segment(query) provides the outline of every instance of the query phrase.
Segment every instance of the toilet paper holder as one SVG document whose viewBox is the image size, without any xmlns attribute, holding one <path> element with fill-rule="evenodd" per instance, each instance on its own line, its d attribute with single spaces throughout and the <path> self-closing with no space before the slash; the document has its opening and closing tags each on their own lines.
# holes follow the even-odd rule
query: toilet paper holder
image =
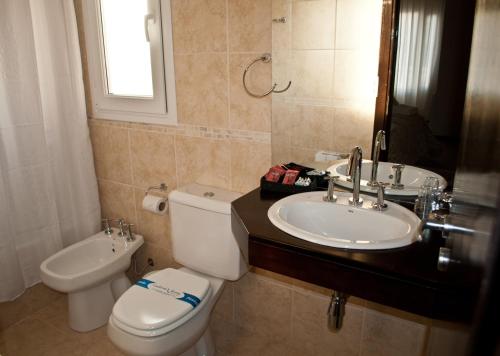
<svg viewBox="0 0 500 356">
<path fill-rule="evenodd" d="M 145 193 L 145 195 L 149 195 L 147 194 L 152 190 L 156 190 L 163 191 L 161 192 L 167 191 L 168 187 L 165 183 L 162 183 L 158 186 L 152 186 L 147 189 Z"/>
</svg>

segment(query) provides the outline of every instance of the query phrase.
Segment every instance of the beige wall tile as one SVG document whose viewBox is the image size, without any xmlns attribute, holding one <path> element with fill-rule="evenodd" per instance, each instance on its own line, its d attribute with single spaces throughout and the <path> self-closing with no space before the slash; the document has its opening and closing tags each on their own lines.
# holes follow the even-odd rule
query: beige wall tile
<svg viewBox="0 0 500 356">
<path fill-rule="evenodd" d="M 319 296 L 322 296 L 330 298 L 332 294 L 332 290 L 321 286 L 303 281 L 302 280 L 294 279 L 292 284 L 297 288 L 294 289 L 300 292 L 306 292 L 313 293 Z M 350 303 L 352 296 L 351 298 L 350 296 L 349 301 Z"/>
<path fill-rule="evenodd" d="M 289 339 L 290 335 L 292 292 L 290 289 L 280 284 L 272 282 L 267 278 L 256 275 L 252 273 L 248 273 L 236 284 L 235 293 L 235 320 L 238 325 L 259 335 L 271 335 L 275 341 Z"/>
<path fill-rule="evenodd" d="M 355 356 L 359 355 L 363 321 L 364 315 L 364 311 L 361 307 L 346 304 L 345 314 L 342 327 L 338 332 L 332 332 L 325 328 L 323 333 L 324 337 L 323 341 L 320 345 L 320 350 L 319 354 L 328 354 L 332 353 L 336 355 L 351 356 Z"/>
<path fill-rule="evenodd" d="M 322 99 L 333 98 L 333 86 L 334 50 L 306 50 L 304 51 L 293 51 L 292 56 L 292 67 L 291 71 L 292 75 L 292 85 L 290 89 L 290 95 L 297 97 L 315 99 L 315 100 Z"/>
<path fill-rule="evenodd" d="M 131 130 L 130 135 L 133 181 L 134 185 L 145 188 L 158 185 L 163 182 L 167 184 L 170 190 L 175 189 L 176 185 L 176 170 L 174 136 L 150 131 L 145 131 Z"/>
<path fill-rule="evenodd" d="M 233 52 L 271 52 L 272 30 L 272 23 L 271 19 L 272 11 L 272 0 L 228 0 L 229 4 L 229 49 Z"/>
<path fill-rule="evenodd" d="M 285 89 L 289 84 L 290 86 L 286 91 L 279 93 L 272 93 L 272 101 L 281 101 L 285 100 L 293 95 L 294 91 L 290 89 L 298 84 L 294 80 L 293 56 L 291 51 L 273 51 L 272 66 L 272 84 L 277 83 L 276 90 L 281 91 Z"/>
<path fill-rule="evenodd" d="M 249 271 L 259 276 L 265 277 L 274 281 L 275 282 L 281 283 L 285 285 L 291 285 L 296 281 L 294 278 L 290 277 L 257 267 L 251 266 Z"/>
<path fill-rule="evenodd" d="M 261 98 L 256 98 L 251 96 L 244 90 L 242 82 L 242 74 L 246 66 L 253 60 L 261 55 L 260 53 L 255 53 L 251 54 L 230 54 L 230 127 L 237 129 L 269 132 L 271 128 L 271 95 Z M 271 73 L 272 67 L 270 63 L 264 63 L 259 61 L 247 72 L 246 81 L 249 90 L 254 93 L 259 94 L 267 92 L 271 87 Z"/>
<path fill-rule="evenodd" d="M 286 23 L 272 23 L 272 48 L 273 52 L 280 50 L 289 50 L 291 47 L 291 31 L 292 27 L 291 14 L 292 4 L 290 0 L 272 0 L 272 19 L 278 19 L 284 17 L 286 18 Z"/>
<path fill-rule="evenodd" d="M 291 148 L 289 145 L 279 145 L 273 142 L 272 145 L 272 165 L 287 163 L 293 161 L 292 153 Z"/>
<path fill-rule="evenodd" d="M 273 121 L 273 163 L 284 159 L 297 161 L 314 160 L 314 152 L 321 149 L 339 151 L 359 144 L 368 148 L 371 143 L 371 129 L 365 128 L 373 125 L 374 110 L 377 85 L 378 57 L 382 0 L 317 0 L 313 1 L 299 0 L 276 0 L 273 4 L 273 17 L 277 17 L 274 12 L 284 13 L 287 5 L 291 7 L 291 49 L 285 45 L 289 39 L 284 36 L 285 27 L 278 27 L 273 23 L 273 81 L 284 82 L 291 79 L 292 85 L 289 91 L 279 95 L 290 103 L 294 102 L 306 106 L 331 106 L 337 108 L 346 108 L 355 106 L 362 111 L 361 129 L 354 135 L 357 129 L 355 124 L 333 131 L 330 122 L 325 131 L 330 131 L 331 139 L 327 139 L 328 134 L 316 135 L 319 126 L 323 129 L 323 124 L 311 122 L 311 129 L 307 129 L 307 121 L 300 121 L 295 127 L 296 132 L 303 132 L 301 136 L 295 135 L 288 148 L 284 147 L 280 135 L 275 135 Z M 363 123 L 369 117 L 370 124 Z M 300 142 L 297 146 L 297 136 Z M 273 106 L 273 118 L 275 114 Z"/>
<path fill-rule="evenodd" d="M 176 136 L 176 149 L 178 181 L 178 185 L 181 186 L 192 182 L 229 189 L 230 185 L 230 143 L 226 140 L 215 140 L 211 139 Z"/>
<path fill-rule="evenodd" d="M 227 47 L 226 40 L 226 0 L 173 0 L 171 4 L 172 10 L 174 52 L 178 53 L 212 51 L 226 51 Z"/>
<path fill-rule="evenodd" d="M 100 202 L 101 206 L 101 214 L 103 218 L 111 218 L 115 219 L 120 218 L 124 218 L 127 223 L 137 224 L 135 208 L 134 191 L 132 187 L 118 183 L 102 180 L 98 180 Z"/>
<path fill-rule="evenodd" d="M 335 12 L 336 0 L 319 0 L 313 1 L 305 0 L 293 1 L 292 18 L 292 49 L 334 49 L 335 41 Z"/>
<path fill-rule="evenodd" d="M 201 54 L 183 55 L 175 55 L 175 64 L 176 86 L 178 117 L 180 123 L 187 124 L 192 124 L 223 128 L 228 127 L 228 90 L 227 57 L 225 53 L 220 54 L 214 53 L 199 53 Z"/>
<path fill-rule="evenodd" d="M 426 356 L 450 356 L 463 355 L 465 350 L 467 350 L 467 346 L 471 333 L 467 326 L 449 322 L 435 321 L 429 331 L 429 341 Z"/>
<path fill-rule="evenodd" d="M 291 149 L 290 147 L 291 156 L 294 162 L 299 164 L 306 165 L 311 164 L 309 163 L 314 162 L 317 150 L 304 148 L 296 147 L 292 144 Z"/>
<path fill-rule="evenodd" d="M 378 55 L 370 56 L 370 53 L 365 51 L 341 50 L 335 50 L 335 61 L 333 95 L 336 99 L 348 99 L 367 100 L 366 104 L 367 108 L 374 108 L 374 99 L 377 95 L 377 91 L 378 79 L 377 75 L 378 69 Z"/>
<path fill-rule="evenodd" d="M 295 109 L 291 104 L 273 99 L 272 108 L 272 128 L 271 132 L 272 138 L 271 137 L 272 153 L 272 164 L 288 163 L 291 159 L 291 138 L 293 130 L 293 121 L 292 114 Z"/>
<path fill-rule="evenodd" d="M 105 179 L 127 184 L 131 183 L 131 170 L 129 150 L 129 138 L 127 129 L 117 127 L 98 125 L 90 125 L 90 132 L 93 149 L 94 158 L 96 173 L 98 178 Z"/>
<path fill-rule="evenodd" d="M 245 142 L 231 141 L 231 164 L 232 190 L 246 193 L 260 185 L 260 177 L 264 175 L 270 167 L 271 162 L 270 145 L 266 144 L 260 144 L 253 142 Z"/>
<path fill-rule="evenodd" d="M 382 1 L 366 0 L 337 0 L 336 33 L 336 49 L 359 49 L 368 47 L 379 48 L 380 34 L 382 12 Z"/>
<path fill-rule="evenodd" d="M 318 324 L 323 330 L 326 326 L 327 316 L 326 310 L 327 312 L 330 300 L 329 297 L 320 295 L 316 293 L 298 291 L 294 289 L 293 296 L 293 304 L 292 313 L 293 317 L 305 323 Z"/>
<path fill-rule="evenodd" d="M 363 317 L 363 309 L 356 306 L 347 305 L 342 328 L 339 332 L 334 333 L 329 330 L 327 324 L 327 312 L 330 301 L 330 298 L 314 293 L 306 293 L 294 291 L 293 298 L 292 341 L 292 345 L 298 348 L 302 347 L 306 352 L 312 355 L 326 355 L 330 354 L 341 355 L 358 355 L 361 336 Z"/>
<path fill-rule="evenodd" d="M 375 355 L 392 356 L 401 356 L 399 355 L 416 356 L 421 355 L 425 339 L 426 329 L 424 325 L 367 309 L 365 313 L 361 346 L 361 356 Z"/>
<path fill-rule="evenodd" d="M 137 222 L 136 231 L 144 237 L 145 241 L 162 247 L 170 251 L 171 250 L 170 227 L 170 221 L 169 214 L 163 215 L 158 215 L 151 212 L 147 211 L 142 208 L 142 202 L 144 198 L 144 190 L 140 189 L 135 189 L 135 204 L 137 215 Z M 161 196 L 162 194 L 154 192 L 153 195 Z"/>
<path fill-rule="evenodd" d="M 335 108 L 324 106 L 301 105 L 296 108 L 295 113 L 290 117 L 294 118 L 293 123 L 290 128 L 292 132 L 291 143 L 296 147 L 319 150 L 328 150 L 332 148 L 332 143 L 334 139 L 334 133 L 333 129 Z"/>
<path fill-rule="evenodd" d="M 166 248 L 162 245 L 158 245 L 147 242 L 146 241 L 137 252 L 137 259 L 138 269 L 141 270 L 145 268 L 147 264 L 147 259 L 152 258 L 154 262 L 154 267 L 147 267 L 144 273 L 149 272 L 153 270 L 159 270 L 167 268 L 172 267 L 174 263 L 172 255 L 171 250 Z"/>
<path fill-rule="evenodd" d="M 381 313 L 393 316 L 397 318 L 406 320 L 425 325 L 430 325 L 432 320 L 425 317 L 405 311 L 370 301 L 366 301 L 366 306 L 371 310 Z"/>
<path fill-rule="evenodd" d="M 340 152 L 349 152 L 356 144 L 362 148 L 364 158 L 369 158 L 371 154 L 371 148 L 373 128 L 373 116 L 361 110 L 353 108 L 340 108 L 335 110 L 334 125 L 334 129 L 333 150 Z"/>
</svg>

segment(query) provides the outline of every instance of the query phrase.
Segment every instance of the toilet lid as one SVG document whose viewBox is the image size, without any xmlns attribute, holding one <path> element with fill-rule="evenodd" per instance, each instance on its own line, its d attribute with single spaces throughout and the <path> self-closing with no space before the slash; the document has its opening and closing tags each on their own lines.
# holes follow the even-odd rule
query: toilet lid
<svg viewBox="0 0 500 356">
<path fill-rule="evenodd" d="M 190 319 L 189 314 L 196 314 L 204 305 L 203 300 L 209 297 L 210 285 L 208 280 L 179 270 L 169 268 L 151 274 L 140 280 L 123 294 L 114 305 L 112 313 L 112 318 L 129 331 L 144 331 L 149 332 L 160 329 L 166 332 L 165 328 L 184 318 L 182 323 Z"/>
</svg>

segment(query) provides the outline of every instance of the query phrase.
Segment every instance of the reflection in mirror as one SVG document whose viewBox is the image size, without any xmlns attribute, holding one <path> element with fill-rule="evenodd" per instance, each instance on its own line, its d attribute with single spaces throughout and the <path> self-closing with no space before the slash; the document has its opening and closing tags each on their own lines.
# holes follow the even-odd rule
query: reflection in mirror
<svg viewBox="0 0 500 356">
<path fill-rule="evenodd" d="M 389 140 L 388 161 L 401 163 L 421 167 L 439 174 L 447 180 L 451 189 L 456 165 L 461 130 L 474 11 L 474 1 L 436 0 L 400 0 L 399 19 L 392 102 L 388 122 Z"/>
<path fill-rule="evenodd" d="M 361 146 L 366 157 L 370 156 L 378 78 L 377 79 L 382 10 L 382 0 L 273 0 L 273 37 L 272 70 L 273 82 L 280 85 L 293 82 L 288 92 L 272 95 L 272 163 L 294 162 L 308 165 L 320 151 L 346 153 L 356 145 Z"/>
</svg>

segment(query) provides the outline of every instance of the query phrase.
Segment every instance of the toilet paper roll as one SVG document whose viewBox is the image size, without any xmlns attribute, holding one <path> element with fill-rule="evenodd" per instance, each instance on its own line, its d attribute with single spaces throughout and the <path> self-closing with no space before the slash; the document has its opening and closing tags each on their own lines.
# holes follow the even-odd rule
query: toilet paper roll
<svg viewBox="0 0 500 356">
<path fill-rule="evenodd" d="M 143 200 L 142 206 L 144 210 L 160 215 L 164 215 L 167 211 L 168 209 L 167 198 L 156 196 L 150 195 L 146 195 Z"/>
</svg>

